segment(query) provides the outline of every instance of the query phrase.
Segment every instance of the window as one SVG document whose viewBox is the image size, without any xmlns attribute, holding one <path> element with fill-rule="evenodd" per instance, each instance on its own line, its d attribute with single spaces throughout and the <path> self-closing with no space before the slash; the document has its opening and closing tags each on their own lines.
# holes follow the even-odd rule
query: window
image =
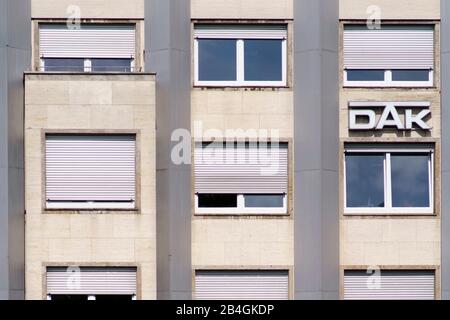
<svg viewBox="0 0 450 320">
<path fill-rule="evenodd" d="M 357 270 L 344 270 L 344 300 L 435 300 L 435 270 L 371 270 L 367 271 Z"/>
<path fill-rule="evenodd" d="M 134 209 L 136 196 L 136 175 L 135 171 L 136 161 L 135 135 L 46 135 L 46 201 L 47 209 Z"/>
<path fill-rule="evenodd" d="M 346 201 L 345 214 L 433 214 L 433 148 L 425 146 L 421 146 L 390 148 L 373 148 L 365 146 L 359 147 L 347 147 L 345 155 L 345 191 Z"/>
<path fill-rule="evenodd" d="M 39 24 L 39 35 L 40 43 L 39 47 L 41 62 L 41 70 L 48 71 L 81 72 L 130 72 L 134 69 L 135 43 L 135 25 L 101 24 L 82 24 L 80 28 L 69 29 L 66 24 Z"/>
<path fill-rule="evenodd" d="M 364 25 L 344 25 L 344 86 L 355 87 L 377 86 L 386 87 L 393 86 L 406 87 L 433 86 L 434 57 L 434 25 L 382 25 L 380 29 L 369 29 Z"/>
<path fill-rule="evenodd" d="M 288 271 L 268 270 L 260 270 L 256 271 L 246 270 L 236 270 L 218 271 L 207 270 L 203 271 L 196 271 L 195 276 L 195 300 L 285 300 L 289 299 L 289 276 Z"/>
<path fill-rule="evenodd" d="M 46 274 L 47 300 L 70 300 L 74 301 L 87 300 L 110 300 L 114 301 L 131 300 L 135 300 L 137 290 L 136 271 L 136 267 L 47 267 Z"/>
<path fill-rule="evenodd" d="M 287 143 L 273 143 L 253 142 L 249 143 L 225 142 L 215 142 L 211 143 L 197 143 L 195 150 L 195 205 L 197 214 L 287 214 L 288 155 L 288 148 Z"/>
<path fill-rule="evenodd" d="M 287 30 L 285 25 L 195 25 L 195 85 L 204 86 L 286 86 L 287 53 Z"/>
</svg>

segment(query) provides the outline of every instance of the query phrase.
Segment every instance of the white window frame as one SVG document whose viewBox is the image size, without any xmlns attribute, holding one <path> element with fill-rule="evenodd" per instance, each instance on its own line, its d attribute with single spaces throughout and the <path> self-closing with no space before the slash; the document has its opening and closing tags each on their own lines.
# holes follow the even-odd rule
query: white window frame
<svg viewBox="0 0 450 320">
<path fill-rule="evenodd" d="M 434 215 L 434 150 L 430 148 L 413 148 L 409 149 L 395 148 L 390 149 L 380 148 L 354 148 L 350 147 L 344 152 L 343 163 L 344 177 L 343 181 L 344 199 L 344 214 L 348 215 Z M 347 153 L 356 154 L 380 153 L 385 155 L 383 163 L 384 163 L 384 199 L 385 205 L 383 208 L 373 207 L 347 207 L 346 160 Z M 392 207 L 392 195 L 390 159 L 392 153 L 396 154 L 401 153 L 423 154 L 428 153 L 430 156 L 428 162 L 429 186 L 429 207 Z"/>
<path fill-rule="evenodd" d="M 88 295 L 88 299 L 86 300 L 91 301 L 95 301 L 97 296 L 95 295 Z M 52 296 L 51 294 L 47 294 L 47 300 L 50 301 L 52 300 Z M 133 294 L 131 300 L 133 301 L 137 300 L 137 298 L 135 294 Z"/>
<path fill-rule="evenodd" d="M 230 215 L 243 215 L 247 214 L 254 215 L 269 215 L 273 214 L 280 215 L 287 214 L 287 194 L 278 194 L 283 197 L 283 207 L 275 207 L 277 208 L 269 207 L 245 207 L 245 194 L 237 194 L 237 207 L 219 208 L 221 207 L 213 208 L 215 207 L 201 208 L 199 207 L 198 194 L 195 194 L 195 214 L 207 214 Z"/>
<path fill-rule="evenodd" d="M 344 70 L 344 87 L 433 87 L 434 83 L 434 70 L 430 68 L 429 73 L 429 81 L 392 81 L 392 70 L 384 70 L 384 81 L 348 81 L 348 70 Z M 358 68 L 353 70 L 359 70 Z"/>
<path fill-rule="evenodd" d="M 265 38 L 267 40 L 282 40 L 282 81 L 245 81 L 245 63 L 244 59 L 245 53 L 244 49 L 246 40 L 253 40 L 250 38 L 241 39 L 237 38 L 228 40 L 236 40 L 236 81 L 199 81 L 199 46 L 198 41 L 204 38 L 195 37 L 194 42 L 194 78 L 195 76 L 194 85 L 198 86 L 227 87 L 287 87 L 287 39 L 273 39 L 269 37 Z M 212 40 L 220 40 L 219 38 L 215 39 L 207 39 Z"/>
<path fill-rule="evenodd" d="M 84 70 L 83 72 L 87 73 L 92 72 L 92 59 L 88 58 L 84 58 Z M 40 70 L 43 72 L 52 72 L 50 71 L 46 71 L 45 68 L 45 57 L 41 57 L 40 62 Z M 135 61 L 134 57 L 131 57 L 130 70 L 132 72 L 134 72 L 135 68 Z M 62 57 L 56 58 L 58 59 L 67 59 L 63 57 Z M 113 58 L 105 58 L 108 59 L 115 59 Z M 106 72 L 111 72 L 109 71 L 103 71 Z M 72 59 L 72 58 L 66 58 L 68 59 Z M 98 59 L 102 59 L 100 58 L 95 58 Z M 122 58 L 117 58 L 120 59 L 124 59 Z M 74 58 L 73 59 L 77 59 L 78 58 Z M 72 71 L 68 71 L 66 72 L 70 72 Z M 121 72 L 124 73 L 126 72 Z"/>
<path fill-rule="evenodd" d="M 136 210 L 136 201 L 122 202 L 112 202 L 114 201 L 102 202 L 89 201 L 81 202 L 83 201 L 78 202 L 52 201 L 46 200 L 46 209 L 55 210 L 53 209 L 64 210 Z"/>
</svg>

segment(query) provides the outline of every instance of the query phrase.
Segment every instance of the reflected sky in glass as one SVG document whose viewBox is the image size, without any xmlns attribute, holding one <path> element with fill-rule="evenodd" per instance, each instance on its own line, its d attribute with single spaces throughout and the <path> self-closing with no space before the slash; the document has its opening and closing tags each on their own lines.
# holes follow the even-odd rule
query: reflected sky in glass
<svg viewBox="0 0 450 320">
<path fill-rule="evenodd" d="M 346 183 L 347 207 L 351 208 L 360 207 L 384 207 L 384 167 L 383 165 L 384 155 L 378 154 L 348 154 L 346 157 Z"/>
<path fill-rule="evenodd" d="M 245 81 L 282 81 L 282 40 L 245 40 L 244 45 L 245 76 Z"/>
<path fill-rule="evenodd" d="M 84 59 L 74 58 L 47 58 L 44 63 L 45 67 L 45 71 L 58 71 L 79 72 L 83 72 L 84 70 Z"/>
<path fill-rule="evenodd" d="M 392 80 L 395 81 L 429 81 L 430 70 L 392 70 Z"/>
<path fill-rule="evenodd" d="M 384 81 L 385 74 L 385 70 L 365 70 L 361 69 L 355 70 L 357 69 L 353 70 L 347 70 L 347 81 Z"/>
<path fill-rule="evenodd" d="M 429 175 L 428 168 L 429 154 L 391 154 L 392 197 L 393 207 L 428 207 L 430 203 L 429 194 Z"/>
<path fill-rule="evenodd" d="M 230 40 L 202 39 L 198 41 L 198 47 L 199 79 L 201 81 L 237 81 L 236 70 L 236 40 Z"/>
<path fill-rule="evenodd" d="M 272 208 L 282 208 L 283 206 L 283 195 L 272 195 L 266 194 L 268 195 L 246 195 L 244 196 L 245 200 L 245 207 L 249 207 L 250 208 L 254 207 L 259 208 L 257 207 Z"/>
<path fill-rule="evenodd" d="M 114 72 L 130 72 L 131 70 L 131 59 L 92 59 L 91 62 L 92 71 L 97 72 L 107 71 Z"/>
</svg>

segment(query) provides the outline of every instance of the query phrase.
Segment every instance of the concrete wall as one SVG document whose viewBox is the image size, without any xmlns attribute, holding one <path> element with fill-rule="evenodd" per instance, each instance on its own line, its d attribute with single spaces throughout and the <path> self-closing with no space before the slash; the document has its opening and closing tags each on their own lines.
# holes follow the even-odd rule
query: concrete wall
<svg viewBox="0 0 450 320">
<path fill-rule="evenodd" d="M 24 178 L 23 149 L 23 72 L 29 68 L 31 56 L 31 43 L 29 23 L 30 19 L 30 0 L 0 0 L 0 300 L 7 299 L 23 299 L 24 295 L 24 192 L 23 180 Z"/>
<path fill-rule="evenodd" d="M 440 0 L 379 0 L 375 1 L 371 0 L 340 0 L 339 4 L 340 6 L 339 15 L 340 19 L 373 19 L 373 14 L 380 13 L 380 17 L 382 20 L 389 19 L 410 20 L 429 19 L 440 19 Z"/>
<path fill-rule="evenodd" d="M 339 188 L 338 163 L 338 14 L 338 0 L 322 0 L 318 1 L 296 0 L 294 5 L 295 61 L 294 123 L 295 151 L 295 236 L 295 299 L 337 299 L 339 288 L 339 239 L 338 192 Z"/>
<path fill-rule="evenodd" d="M 32 18 L 73 18 L 78 6 L 81 13 L 81 18 L 85 18 L 118 19 L 122 18 L 131 19 L 142 19 L 144 16 L 144 0 L 106 0 L 38 0 L 32 0 Z"/>
<path fill-rule="evenodd" d="M 267 0 L 198 0 L 191 0 L 191 15 L 192 19 L 293 19 L 293 6 L 294 0 L 279 0 L 275 1 Z"/>
<path fill-rule="evenodd" d="M 155 161 L 156 155 L 155 132 L 155 76 L 146 74 L 124 75 L 82 75 L 26 74 L 25 116 L 26 202 L 26 299 L 42 299 L 46 293 L 42 283 L 45 272 L 45 265 L 58 264 L 89 266 L 94 265 L 115 266 L 124 264 L 138 266 L 140 270 L 140 283 L 138 287 L 138 299 L 156 299 L 156 208 Z M 55 131 L 72 130 L 83 132 L 97 132 L 101 130 L 109 132 L 127 132 L 138 130 L 138 150 L 140 166 L 137 170 L 140 175 L 140 184 L 137 189 L 141 199 L 140 210 L 136 212 L 110 212 L 106 210 L 85 212 L 69 211 L 48 212 L 43 209 L 42 158 L 44 154 L 43 131 L 51 129 Z"/>
<path fill-rule="evenodd" d="M 191 209 L 191 201 L 190 197 L 191 185 L 191 164 L 176 165 L 171 160 L 171 148 L 179 141 L 171 141 L 172 132 L 177 129 L 190 129 L 191 116 L 190 99 L 191 56 L 190 49 L 190 1 L 184 0 L 146 0 L 145 4 L 146 42 L 146 71 L 157 72 L 157 107 L 156 111 L 157 127 L 157 198 L 158 262 L 158 299 L 191 299 L 191 293 Z"/>
</svg>

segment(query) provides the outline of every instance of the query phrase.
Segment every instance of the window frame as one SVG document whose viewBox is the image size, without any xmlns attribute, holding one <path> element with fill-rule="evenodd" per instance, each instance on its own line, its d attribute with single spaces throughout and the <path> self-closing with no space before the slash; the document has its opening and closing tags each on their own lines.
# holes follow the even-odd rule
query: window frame
<svg viewBox="0 0 450 320">
<path fill-rule="evenodd" d="M 140 137 L 138 132 L 129 131 L 131 132 L 88 132 L 56 131 L 51 130 L 45 131 L 42 136 L 43 154 L 43 158 L 41 170 L 43 177 L 42 204 L 43 208 L 43 212 L 72 211 L 104 211 L 136 212 L 139 211 L 140 201 L 139 189 L 140 187 L 140 179 L 138 175 L 138 169 L 140 165 L 139 152 L 139 147 Z M 46 163 L 47 137 L 49 136 L 67 136 L 82 137 L 91 136 L 95 137 L 108 136 L 129 136 L 134 138 L 135 144 L 135 151 L 134 153 L 135 159 L 134 163 L 135 167 L 134 181 L 135 187 L 134 201 L 49 201 L 47 198 L 47 174 Z"/>
<path fill-rule="evenodd" d="M 288 199 L 287 194 L 275 194 L 283 197 L 283 207 L 245 207 L 245 194 L 237 194 L 237 207 L 210 207 L 200 208 L 199 206 L 198 193 L 195 193 L 195 214 L 202 215 L 210 214 L 227 215 L 247 215 L 245 214 L 254 215 L 286 215 L 288 212 Z M 262 193 L 257 195 L 263 195 Z"/>
<path fill-rule="evenodd" d="M 348 73 L 347 73 L 349 69 L 344 69 L 344 87 L 405 87 L 434 87 L 434 69 L 429 69 L 429 81 L 392 81 L 392 70 L 388 69 L 384 69 L 384 81 L 349 81 L 348 78 Z M 359 69 L 351 69 L 354 70 L 361 70 Z M 411 69 L 404 69 L 407 70 L 413 70 Z"/>
<path fill-rule="evenodd" d="M 359 148 L 350 146 L 345 148 L 343 159 L 343 199 L 344 215 L 434 215 L 434 187 L 435 180 L 434 177 L 434 156 L 435 150 L 431 147 L 420 147 L 410 148 L 394 147 L 390 148 L 376 147 Z M 383 166 L 384 170 L 384 199 L 385 203 L 384 207 L 347 207 L 347 187 L 346 156 L 349 154 L 372 154 L 384 154 Z M 391 154 L 402 154 L 400 153 L 419 154 L 429 154 L 428 165 L 428 173 L 429 177 L 428 181 L 429 195 L 429 207 L 392 207 L 392 181 L 391 162 L 390 160 Z"/>
<path fill-rule="evenodd" d="M 73 58 L 75 59 L 83 59 L 84 61 L 84 70 L 80 72 L 89 73 L 129 73 L 126 71 L 92 71 L 92 60 L 94 59 L 88 58 Z M 59 72 L 78 73 L 78 71 L 69 71 L 71 70 L 63 71 L 56 71 L 46 70 L 45 67 L 45 59 L 52 59 L 50 58 L 41 57 L 40 60 L 40 69 L 44 72 Z M 130 72 L 135 72 L 135 59 L 134 57 L 130 57 Z M 73 59 L 69 58 L 59 57 L 55 59 Z M 106 59 L 111 60 L 117 58 L 105 58 Z M 97 59 L 103 59 L 101 58 L 94 58 Z M 118 58 L 117 59 L 125 59 L 123 58 Z"/>
<path fill-rule="evenodd" d="M 282 48 L 282 59 L 281 63 L 282 67 L 282 81 L 271 81 L 267 80 L 261 81 L 245 81 L 245 40 L 255 40 L 251 38 L 237 37 L 235 38 L 230 38 L 229 40 L 236 40 L 236 81 L 205 81 L 199 80 L 199 40 L 203 39 L 216 40 L 221 40 L 221 37 L 213 38 L 194 37 L 194 86 L 201 87 L 287 87 L 287 37 L 280 39 L 271 37 L 254 39 L 257 40 L 280 40 Z"/>
</svg>

